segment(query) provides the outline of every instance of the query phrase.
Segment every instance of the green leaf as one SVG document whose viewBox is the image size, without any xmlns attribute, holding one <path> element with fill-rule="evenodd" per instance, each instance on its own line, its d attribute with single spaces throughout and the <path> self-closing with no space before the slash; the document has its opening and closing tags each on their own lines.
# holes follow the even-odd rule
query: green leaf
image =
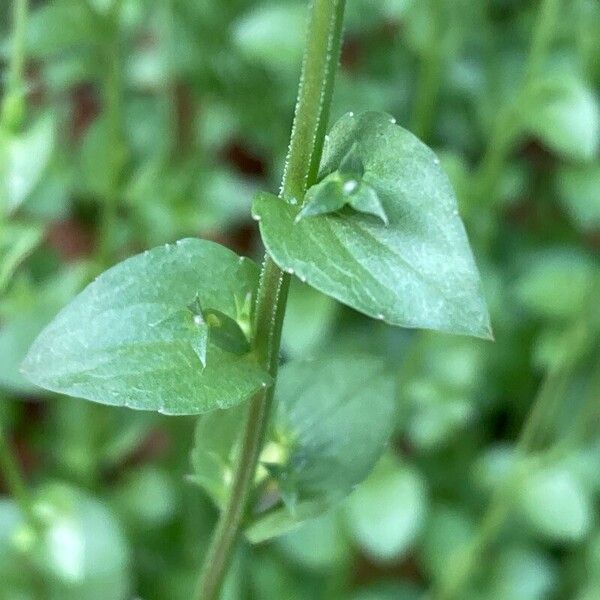
<svg viewBox="0 0 600 600">
<path fill-rule="evenodd" d="M 557 178 L 559 195 L 562 203 L 574 223 L 583 230 L 596 229 L 600 228 L 600 163 L 575 167 L 571 166 L 565 167 L 558 171 Z"/>
<path fill-rule="evenodd" d="M 515 546 L 503 550 L 500 555 L 494 562 L 487 597 L 491 599 L 502 598 L 513 600 L 542 600 L 553 596 L 557 582 L 557 568 L 547 555 L 526 546 Z"/>
<path fill-rule="evenodd" d="M 245 419 L 246 405 L 242 405 L 225 411 L 218 410 L 201 416 L 197 421 L 194 439 L 194 445 L 191 455 L 191 461 L 193 468 L 193 473 L 189 478 L 207 492 L 217 506 L 223 506 L 228 496 L 233 477 L 233 471 L 234 449 Z"/>
<path fill-rule="evenodd" d="M 364 165 L 363 182 L 375 190 L 389 221 L 389 226 L 370 216 L 348 210 L 295 221 L 300 207 L 276 199 L 268 194 L 258 195 L 253 206 L 254 217 L 259 220 L 262 237 L 268 251 L 281 268 L 295 274 L 315 288 L 368 315 L 395 325 L 426 328 L 491 338 L 489 318 L 481 292 L 480 282 L 451 187 L 434 154 L 413 135 L 396 125 L 387 114 L 365 113 L 355 116 L 348 112 L 333 128 L 325 146 L 320 176 L 324 178 L 335 171 L 355 143 Z"/>
<path fill-rule="evenodd" d="M 34 383 L 50 390 L 106 404 L 173 414 L 195 414 L 239 404 L 259 389 L 270 384 L 270 378 L 256 363 L 251 353 L 241 356 L 224 350 L 212 342 L 208 325 L 189 308 L 197 297 L 203 306 L 220 311 L 235 321 L 238 308 L 255 289 L 258 281 L 258 267 L 253 263 L 214 243 L 195 239 L 184 239 L 173 245 L 166 245 L 133 257 L 108 270 L 73 300 L 37 338 L 23 364 L 23 370 Z"/>
<path fill-rule="evenodd" d="M 42 227 L 38 225 L 15 223 L 9 223 L 0 225 L 0 292 L 4 290 L 17 268 L 37 246 L 41 242 L 44 231 Z"/>
<path fill-rule="evenodd" d="M 277 544 L 284 554 L 297 564 L 307 570 L 329 572 L 333 569 L 338 568 L 346 562 L 350 554 L 348 544 L 343 533 L 338 512 L 333 510 L 325 513 L 316 518 L 305 521 L 294 531 L 278 539 Z"/>
<path fill-rule="evenodd" d="M 55 132 L 53 119 L 48 115 L 39 118 L 29 129 L 20 134 L 13 134 L 6 131 L 0 131 L 0 212 L 11 213 L 17 210 L 29 196 L 39 182 L 53 152 Z"/>
<path fill-rule="evenodd" d="M 395 381 L 382 360 L 366 355 L 349 355 L 294 362 L 284 366 L 279 375 L 276 394 L 277 406 L 274 424 L 274 437 L 286 450 L 286 461 L 281 466 L 280 485 L 300 499 L 330 498 L 333 502 L 344 496 L 368 475 L 386 446 L 393 427 L 395 407 Z"/>
<path fill-rule="evenodd" d="M 600 113 L 595 95 L 584 83 L 570 75 L 553 76 L 541 81 L 532 91 L 527 111 L 524 116 L 526 128 L 554 150 L 568 158 L 587 161 L 593 159 L 597 153 L 600 137 Z"/>
<path fill-rule="evenodd" d="M 14 598 L 28 598 L 37 596 L 32 588 L 31 568 L 35 570 L 44 583 L 44 598 L 51 600 L 120 600 L 130 595 L 129 550 L 119 522 L 105 505 L 80 491 L 62 484 L 53 483 L 44 487 L 34 494 L 33 511 L 38 522 L 37 531 L 26 522 L 20 510 L 10 501 L 0 501 L 0 543 L 2 547 L 0 563 L 0 576 L 4 585 L 9 584 L 11 591 L 22 591 L 22 596 L 15 593 Z"/>
<path fill-rule="evenodd" d="M 203 311 L 203 316 L 208 328 L 211 342 L 223 350 L 239 355 L 244 355 L 250 351 L 250 344 L 238 322 L 222 312 L 215 309 L 207 309 Z"/>
<path fill-rule="evenodd" d="M 20 371 L 20 366 L 34 340 L 59 310 L 65 306 L 82 287 L 88 275 L 87 264 L 78 264 L 64 269 L 41 286 L 26 285 L 25 289 L 11 287 L 10 294 L 5 299 L 6 304 L 14 303 L 15 307 L 11 310 L 4 306 L 0 312 L 2 323 L 0 330 L 0 387 L 22 394 L 33 395 L 41 391 L 24 377 Z"/>
<path fill-rule="evenodd" d="M 475 528 L 471 518 L 460 509 L 450 506 L 440 505 L 433 508 L 428 518 L 421 548 L 421 561 L 426 572 L 437 579 L 446 579 L 448 574 L 462 569 L 464 552 L 473 539 Z"/>
<path fill-rule="evenodd" d="M 368 556 L 379 561 L 391 560 L 407 552 L 420 532 L 424 523 L 426 508 L 426 493 L 424 483 L 419 473 L 390 459 L 381 461 L 374 471 L 349 497 L 346 504 L 347 526 L 355 540 Z"/>
<path fill-rule="evenodd" d="M 549 467 L 530 474 L 523 483 L 520 498 L 520 504 L 524 514 L 532 526 L 543 535 L 553 540 L 571 542 L 579 541 L 586 535 L 592 526 L 593 516 L 593 507 L 592 500 L 588 492 L 570 471 L 559 467 Z"/>
<path fill-rule="evenodd" d="M 313 355 L 315 351 L 332 332 L 335 318 L 339 306 L 333 299 L 294 279 L 291 284 L 287 304 L 282 336 L 282 348 L 285 354 L 293 358 Z M 306 319 L 306 315 L 310 315 L 310 319 Z"/>
<path fill-rule="evenodd" d="M 384 450 L 393 427 L 395 407 L 395 381 L 382 360 L 366 355 L 347 355 L 288 363 L 279 374 L 276 393 L 277 407 L 273 425 L 272 445 L 278 449 L 279 460 L 273 461 L 262 455 L 262 463 L 268 463 L 268 471 L 275 480 L 287 508 L 277 508 L 251 523 L 246 533 L 252 542 L 261 541 L 293 529 L 304 520 L 317 516 L 339 501 L 367 476 Z"/>
<path fill-rule="evenodd" d="M 515 294 L 519 302 L 535 315 L 548 318 L 572 318 L 581 313 L 589 301 L 594 287 L 594 279 L 598 277 L 598 270 L 593 259 L 588 255 L 577 248 L 559 247 L 545 250 L 533 254 L 515 285 Z"/>
<path fill-rule="evenodd" d="M 277 72 L 291 73 L 302 57 L 306 16 L 304 7 L 298 4 L 282 2 L 271 3 L 256 5 L 245 15 L 234 24 L 233 31 L 233 41 L 244 56 Z"/>
<path fill-rule="evenodd" d="M 321 182 L 313 186 L 307 191 L 304 204 L 296 218 L 296 222 L 305 217 L 333 213 L 347 205 L 360 212 L 378 217 L 384 224 L 388 225 L 388 218 L 376 190 L 362 180 L 364 173 L 364 166 L 356 144 L 354 144 L 342 160 L 338 170 L 325 177 Z"/>
</svg>

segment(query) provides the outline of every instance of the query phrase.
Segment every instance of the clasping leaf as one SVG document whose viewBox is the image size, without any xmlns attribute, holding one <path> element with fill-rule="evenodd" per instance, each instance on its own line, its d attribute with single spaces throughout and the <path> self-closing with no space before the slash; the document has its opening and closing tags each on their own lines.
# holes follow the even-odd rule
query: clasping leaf
<svg viewBox="0 0 600 600">
<path fill-rule="evenodd" d="M 479 277 L 450 183 L 433 152 L 409 132 L 396 125 L 394 119 L 383 113 L 369 112 L 357 115 L 349 112 L 335 124 L 325 145 L 319 175 L 320 183 L 309 189 L 302 209 L 265 194 L 257 196 L 253 205 L 253 215 L 259 221 L 262 238 L 268 251 L 279 267 L 296 275 L 318 290 L 368 315 L 398 326 L 425 328 L 486 338 L 492 337 L 488 313 L 482 293 Z M 363 169 L 361 178 L 348 179 L 348 173 Z M 346 203 L 355 210 L 338 210 Z M 365 212 L 376 215 L 379 219 L 367 218 Z"/>
<path fill-rule="evenodd" d="M 250 351 L 250 344 L 236 321 L 239 308 L 255 290 L 258 282 L 258 266 L 215 243 L 194 239 L 186 239 L 135 256 L 106 271 L 71 302 L 39 336 L 32 346 L 23 364 L 23 371 L 31 381 L 49 390 L 102 403 L 173 414 L 194 414 L 238 404 L 271 382 L 269 375 L 260 368 Z"/>
</svg>

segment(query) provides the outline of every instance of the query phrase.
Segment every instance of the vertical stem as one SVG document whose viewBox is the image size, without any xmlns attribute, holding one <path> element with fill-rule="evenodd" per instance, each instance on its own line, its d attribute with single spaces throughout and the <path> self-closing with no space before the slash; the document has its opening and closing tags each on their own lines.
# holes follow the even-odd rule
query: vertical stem
<svg viewBox="0 0 600 600">
<path fill-rule="evenodd" d="M 468 582 L 470 576 L 476 569 L 482 558 L 482 554 L 494 540 L 510 512 L 514 495 L 512 491 L 522 477 L 526 459 L 535 449 L 539 440 L 547 430 L 549 423 L 578 363 L 588 348 L 591 333 L 580 323 L 576 323 L 573 329 L 575 336 L 568 336 L 574 345 L 564 361 L 551 368 L 544 380 L 527 417 L 516 444 L 516 464 L 508 479 L 496 488 L 475 536 L 453 563 L 455 570 L 448 570 L 449 576 L 442 580 L 432 596 L 433 600 L 451 600 L 462 597 L 463 588 Z"/>
<path fill-rule="evenodd" d="M 529 55 L 526 67 L 525 80 L 525 86 L 530 85 L 538 75 L 545 60 L 554 35 L 555 28 L 558 20 L 560 4 L 560 0 L 543 0 L 538 13 L 536 25 L 530 48 Z"/>
<path fill-rule="evenodd" d="M 422 56 L 420 61 L 414 101 L 411 128 L 414 134 L 425 142 L 430 134 L 439 90 L 442 65 L 442 48 L 440 42 L 442 35 L 442 27 L 441 0 L 430 0 L 431 19 L 433 26 L 433 34 L 430 41 Z"/>
<path fill-rule="evenodd" d="M 326 123 L 339 56 L 345 0 L 313 0 L 310 7 L 308 31 L 293 125 L 280 193 L 282 199 L 303 199 L 307 188 L 315 182 L 324 139 Z M 216 600 L 223 582 L 247 507 L 258 459 L 263 443 L 273 401 L 274 385 L 266 390 L 257 394 L 251 401 L 235 471 L 230 496 L 218 523 L 201 573 L 196 597 L 201 600 Z M 259 361 L 276 380 L 281 334 L 290 276 L 281 271 L 267 254 L 264 260 L 257 296 L 254 339 L 255 351 Z"/>
<path fill-rule="evenodd" d="M 525 76 L 519 92 L 514 102 L 500 110 L 489 142 L 479 168 L 477 180 L 477 194 L 479 202 L 487 206 L 492 205 L 495 198 L 499 178 L 520 128 L 520 120 L 519 109 L 522 104 L 527 102 L 530 91 L 538 76 L 550 48 L 557 22 L 560 5 L 560 0 L 542 0 L 539 10 L 525 69 Z"/>
<path fill-rule="evenodd" d="M 13 37 L 6 94 L 2 104 L 2 124 L 15 129 L 20 128 L 24 119 L 25 109 L 24 105 L 25 89 L 24 78 L 25 56 L 25 45 L 28 5 L 28 0 L 14 0 L 12 13 L 13 25 Z"/>
<path fill-rule="evenodd" d="M 105 117 L 107 121 L 110 153 L 107 159 L 109 186 L 103 202 L 99 234 L 100 242 L 98 254 L 102 266 L 108 266 L 114 258 L 115 248 L 115 227 L 117 219 L 119 188 L 119 179 L 124 158 L 124 150 L 122 124 L 122 94 L 121 55 L 119 33 L 120 2 L 116 2 L 111 12 L 107 17 L 106 30 L 110 33 L 111 37 L 107 53 L 103 89 L 105 112 Z"/>
</svg>

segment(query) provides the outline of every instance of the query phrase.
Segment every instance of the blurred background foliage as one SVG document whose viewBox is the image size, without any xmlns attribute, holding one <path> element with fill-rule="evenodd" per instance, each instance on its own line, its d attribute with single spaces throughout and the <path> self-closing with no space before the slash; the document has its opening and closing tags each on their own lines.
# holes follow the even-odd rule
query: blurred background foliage
<svg viewBox="0 0 600 600">
<path fill-rule="evenodd" d="M 437 151 L 453 183 L 484 282 L 496 338 L 495 343 L 385 327 L 294 281 L 284 329 L 283 360 L 349 349 L 367 349 L 393 360 L 398 383 L 393 442 L 373 473 L 342 503 L 279 538 L 255 545 L 243 543 L 226 584 L 223 599 L 411 600 L 420 598 L 484 600 L 599 599 L 600 595 L 600 265 L 600 114 L 600 5 L 593 0 L 384 0 L 348 2 L 346 34 L 331 120 L 350 110 L 385 110 Z M 190 460 L 194 437 L 193 420 L 105 407 L 42 392 L 23 379 L 17 367 L 40 328 L 91 278 L 124 256 L 186 236 L 210 238 L 258 259 L 262 248 L 248 208 L 257 189 L 277 190 L 287 145 L 303 45 L 306 3 L 299 0 L 72 0 L 32 1 L 0 6 L 3 101 L 0 140 L 0 408 L 2 429 L 24 474 L 36 526 L 7 494 L 0 499 L 0 599 L 189 599 L 220 500 L 226 494 L 233 424 L 200 420 L 199 433 L 223 430 L 223 436 L 201 436 Z M 5 469 L 3 494 L 13 476 Z"/>
</svg>

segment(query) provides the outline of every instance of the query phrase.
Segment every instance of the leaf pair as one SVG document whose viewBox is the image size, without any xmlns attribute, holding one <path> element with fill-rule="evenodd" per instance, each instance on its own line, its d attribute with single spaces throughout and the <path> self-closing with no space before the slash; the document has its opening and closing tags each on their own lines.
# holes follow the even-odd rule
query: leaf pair
<svg viewBox="0 0 600 600">
<path fill-rule="evenodd" d="M 479 278 L 450 185 L 433 152 L 384 113 L 347 114 L 333 128 L 325 145 L 319 183 L 309 190 L 302 208 L 262 194 L 253 206 L 265 245 L 279 267 L 295 274 L 318 290 L 366 314 L 398 326 L 419 327 L 491 338 L 489 319 L 481 293 Z M 257 265 L 211 242 L 188 239 L 135 256 L 107 271 L 91 284 L 45 329 L 33 345 L 22 368 L 32 381 L 46 389 L 103 403 L 174 414 L 194 414 L 238 404 L 272 382 L 269 376 L 255 361 L 248 342 L 251 325 L 252 297 L 259 282 Z"/>
</svg>

